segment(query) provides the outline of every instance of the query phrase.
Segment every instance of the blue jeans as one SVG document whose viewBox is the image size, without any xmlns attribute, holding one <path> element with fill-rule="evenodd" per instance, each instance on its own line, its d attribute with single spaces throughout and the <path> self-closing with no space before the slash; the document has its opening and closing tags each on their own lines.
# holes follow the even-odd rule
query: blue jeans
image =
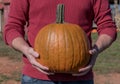
<svg viewBox="0 0 120 84">
<path fill-rule="evenodd" d="M 81 81 L 69 81 L 67 82 L 59 81 L 55 82 L 57 81 L 51 81 L 41 80 L 29 77 L 30 76 L 23 75 L 22 78 L 22 83 L 20 84 L 94 84 L 93 80 L 89 80 Z"/>
</svg>

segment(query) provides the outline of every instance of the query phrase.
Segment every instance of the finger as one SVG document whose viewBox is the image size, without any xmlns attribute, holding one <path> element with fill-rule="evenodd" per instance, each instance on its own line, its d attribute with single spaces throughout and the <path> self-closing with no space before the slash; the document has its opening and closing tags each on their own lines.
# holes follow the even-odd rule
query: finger
<svg viewBox="0 0 120 84">
<path fill-rule="evenodd" d="M 89 53 L 92 55 L 93 54 L 91 49 L 90 51 L 89 49 Z"/>
<path fill-rule="evenodd" d="M 29 55 L 28 58 L 31 64 L 38 67 L 42 68 L 44 70 L 49 70 L 48 67 L 46 67 L 37 62 L 35 58 L 31 55 Z"/>
<path fill-rule="evenodd" d="M 86 72 L 82 73 L 74 74 L 71 75 L 73 76 L 82 76 L 86 74 Z"/>
<path fill-rule="evenodd" d="M 38 63 L 34 57 L 38 57 L 40 55 L 38 53 L 33 50 L 33 48 L 30 48 L 28 51 L 29 55 L 28 53 L 28 58 L 33 67 L 42 72 L 43 73 L 47 74 L 48 75 L 54 74 L 52 73 L 48 73 L 49 68 L 40 64 L 41 63 Z"/>
<path fill-rule="evenodd" d="M 97 52 L 96 51 L 94 48 L 93 50 L 89 50 L 89 52 L 92 56 L 93 55 Z"/>
<path fill-rule="evenodd" d="M 32 49 L 34 48 L 30 48 L 28 51 L 31 55 L 35 57 L 39 57 L 39 54 Z"/>
<path fill-rule="evenodd" d="M 84 71 L 82 71 L 78 73 L 72 74 L 74 76 L 82 76 L 88 73 L 90 71 L 88 70 Z"/>
<path fill-rule="evenodd" d="M 89 70 L 92 68 L 92 65 L 90 65 L 84 68 L 79 69 L 79 73 Z"/>
<path fill-rule="evenodd" d="M 48 71 L 49 70 L 44 70 L 38 67 L 33 65 L 33 67 L 37 69 L 39 71 L 47 75 L 53 75 L 55 74 Z"/>
<path fill-rule="evenodd" d="M 49 68 L 45 66 L 42 65 L 36 61 L 35 57 L 33 56 L 35 54 L 34 52 L 33 49 L 30 49 L 30 51 L 29 51 L 31 54 L 28 55 L 28 58 L 30 62 L 32 65 L 42 69 L 42 70 L 49 70 Z M 31 54 L 33 54 L 32 56 Z M 33 53 L 32 53 L 33 52 Z"/>
<path fill-rule="evenodd" d="M 31 63 L 33 67 L 40 71 L 41 72 L 48 75 L 52 75 L 54 73 L 48 73 L 49 69 L 48 67 L 42 65 L 35 60 L 33 56 L 32 60 L 30 60 Z M 31 57 L 32 57 L 32 56 L 31 55 Z"/>
<path fill-rule="evenodd" d="M 49 70 L 49 68 L 45 66 L 42 65 L 35 60 L 32 62 L 32 65 L 38 67 L 43 70 Z"/>
<path fill-rule="evenodd" d="M 90 65 L 84 68 L 80 69 L 79 68 L 79 73 L 73 74 L 71 75 L 76 76 L 81 76 L 86 74 L 91 70 L 92 66 Z"/>
</svg>

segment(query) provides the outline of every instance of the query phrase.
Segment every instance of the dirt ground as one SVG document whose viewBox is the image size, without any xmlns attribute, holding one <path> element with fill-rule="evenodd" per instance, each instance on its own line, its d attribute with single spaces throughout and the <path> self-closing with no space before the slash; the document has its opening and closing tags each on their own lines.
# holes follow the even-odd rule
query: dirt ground
<svg viewBox="0 0 120 84">
<path fill-rule="evenodd" d="M 17 74 L 19 71 L 20 73 L 20 71 L 22 67 L 22 63 L 20 62 L 15 61 L 8 59 L 10 58 L 4 57 L 0 57 L 0 75 L 7 76 L 10 78 L 5 77 L 7 78 L 7 81 L 4 76 L 4 78 L 2 78 L 2 81 L 0 78 L 0 84 L 21 84 L 19 80 L 17 82 L 16 78 L 15 77 L 17 77 L 17 76 L 14 75 Z M 120 84 L 120 72 L 119 74 L 117 73 L 112 73 L 103 75 L 97 74 L 95 72 L 95 84 Z M 11 76 L 15 76 L 13 77 Z"/>
</svg>

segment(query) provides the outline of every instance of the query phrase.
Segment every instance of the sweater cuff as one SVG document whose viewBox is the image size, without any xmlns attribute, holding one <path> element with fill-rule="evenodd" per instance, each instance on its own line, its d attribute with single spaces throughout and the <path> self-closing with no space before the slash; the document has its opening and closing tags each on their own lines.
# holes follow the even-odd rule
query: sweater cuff
<svg viewBox="0 0 120 84">
<path fill-rule="evenodd" d="M 4 39 L 5 43 L 11 47 L 12 47 L 12 42 L 15 38 L 20 37 L 24 38 L 23 37 L 21 34 L 17 33 L 9 33 L 5 35 L 7 36 L 3 37 L 6 39 Z"/>
<path fill-rule="evenodd" d="M 107 34 L 109 36 L 114 40 L 112 41 L 116 40 L 117 35 L 117 31 L 116 28 L 105 28 L 104 30 L 99 32 L 98 30 L 100 36 L 102 34 Z"/>
</svg>

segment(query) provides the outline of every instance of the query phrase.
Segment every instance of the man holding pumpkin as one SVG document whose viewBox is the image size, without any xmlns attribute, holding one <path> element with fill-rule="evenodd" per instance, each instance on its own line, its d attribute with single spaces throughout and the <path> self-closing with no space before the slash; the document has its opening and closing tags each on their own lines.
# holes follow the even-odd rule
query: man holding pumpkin
<svg viewBox="0 0 120 84">
<path fill-rule="evenodd" d="M 109 6 L 108 0 L 56 0 L 55 1 L 51 0 L 12 0 L 10 6 L 10 11 L 8 17 L 8 21 L 5 26 L 4 31 L 4 38 L 5 42 L 13 48 L 23 53 L 23 61 L 25 65 L 24 66 L 22 72 L 23 73 L 22 80 L 22 84 L 94 84 L 93 79 L 93 75 L 92 68 L 94 67 L 98 54 L 104 50 L 109 47 L 116 38 L 116 27 L 113 21 L 112 20 L 111 14 L 111 10 Z M 61 3 L 65 5 L 65 12 L 64 16 L 65 18 L 65 22 L 66 22 L 79 25 L 84 31 L 86 34 L 88 38 L 90 43 L 90 47 L 89 54 L 91 54 L 91 57 L 89 62 L 87 66 L 83 68 L 78 69 L 78 73 L 66 74 L 68 73 L 58 73 L 50 72 L 48 67 L 44 66 L 36 61 L 36 58 L 40 58 L 40 57 L 39 53 L 34 50 L 35 37 L 37 36 L 39 30 L 40 30 L 46 25 L 52 23 L 56 20 L 56 11 L 57 5 Z M 91 32 L 92 28 L 93 20 L 97 25 L 98 38 L 95 44 L 92 46 Z M 27 35 L 27 39 L 25 39 L 25 35 Z M 24 31 L 26 27 L 27 31 Z"/>
</svg>

